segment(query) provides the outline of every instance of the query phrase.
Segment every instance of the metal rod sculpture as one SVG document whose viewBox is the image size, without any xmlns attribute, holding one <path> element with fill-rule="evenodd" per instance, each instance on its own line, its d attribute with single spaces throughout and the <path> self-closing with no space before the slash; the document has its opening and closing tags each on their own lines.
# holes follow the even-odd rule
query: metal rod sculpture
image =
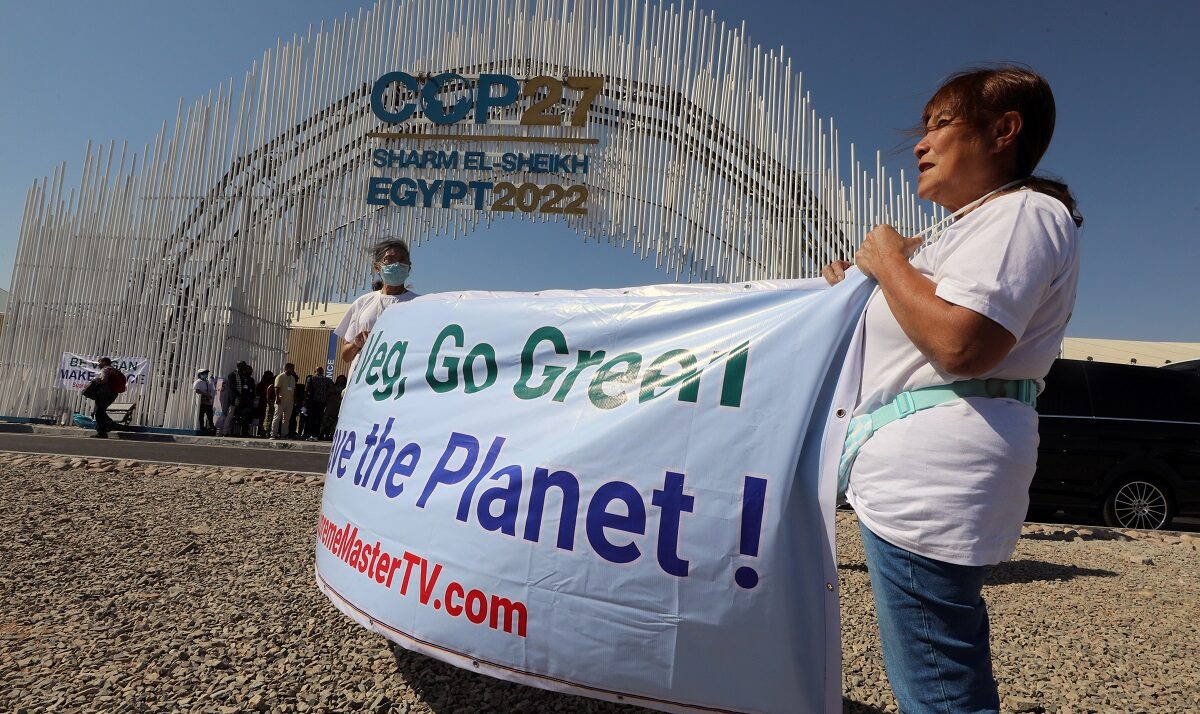
<svg viewBox="0 0 1200 714">
<path fill-rule="evenodd" d="M 152 380 L 140 396 L 139 422 L 182 429 L 192 426 L 194 397 L 190 385 L 197 367 L 228 371 L 236 358 L 275 368 L 283 359 L 289 318 L 362 291 L 371 279 L 367 246 L 381 235 L 401 235 L 417 246 L 434 236 L 459 236 L 503 218 L 561 221 L 579 234 L 634 251 L 679 279 L 732 281 L 813 276 L 830 260 L 849 255 L 871 225 L 887 221 L 913 233 L 931 223 L 902 174 L 894 184 L 879 162 L 864 169 L 850 144 L 845 162 L 837 130 L 814 113 L 801 79 L 782 50 L 751 45 L 744 26 L 734 28 L 699 10 L 632 0 L 381 0 L 372 8 L 279 42 L 248 70 L 237 90 L 232 78 L 189 106 L 181 102 L 175 121 L 139 152 L 124 144 L 88 145 L 78 186 L 68 188 L 65 163 L 29 189 L 6 322 L 0 335 L 0 414 L 60 418 L 83 405 L 80 397 L 51 388 L 61 352 L 150 357 Z M 413 144 L 435 151 L 469 142 L 493 150 L 506 133 L 505 151 L 536 151 L 547 142 L 574 147 L 590 141 L 586 215 L 462 210 L 459 206 L 415 208 L 370 205 L 365 201 L 372 149 L 398 145 L 371 110 L 371 90 L 378 77 L 397 69 L 414 75 L 504 73 L 518 77 L 602 77 L 605 85 L 580 128 L 524 126 L 515 141 L 516 108 L 501 108 L 488 125 L 435 126 L 419 111 L 410 123 Z M 520 169 L 504 177 L 518 185 L 547 178 Z M 565 114 L 579 109 L 579 98 L 567 96 L 558 107 Z M 447 84 L 440 93 L 451 98 L 464 88 Z M 404 99 L 394 87 L 388 99 Z"/>
</svg>

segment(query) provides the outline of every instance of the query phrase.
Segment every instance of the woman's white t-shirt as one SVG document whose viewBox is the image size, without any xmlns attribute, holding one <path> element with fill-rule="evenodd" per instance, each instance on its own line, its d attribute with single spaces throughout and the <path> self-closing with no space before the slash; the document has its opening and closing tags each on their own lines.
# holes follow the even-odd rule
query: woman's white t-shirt
<svg viewBox="0 0 1200 714">
<path fill-rule="evenodd" d="M 1028 504 L 1028 489 L 1036 467 L 1038 439 L 1036 411 L 1017 400 L 983 397 L 953 400 L 893 422 L 876 432 L 864 445 L 852 468 L 848 498 L 864 525 L 885 541 L 927 557 L 960 565 L 987 565 L 1008 559 L 1015 547 Z M 1015 346 L 999 364 L 978 378 L 1037 379 L 1040 393 L 1045 375 L 1058 355 L 1075 300 L 1079 265 L 1078 230 L 1064 204 L 1049 196 L 1024 189 L 993 199 L 957 221 L 934 243 L 915 257 L 911 264 L 937 284 L 936 296 L 991 318 L 1016 337 Z M 893 400 L 902 391 L 954 382 L 962 378 L 939 371 L 916 347 L 900 327 L 878 288 L 866 309 L 863 378 L 856 414 L 868 413 Z"/>
<path fill-rule="evenodd" d="M 362 332 L 370 332 L 381 314 L 390 306 L 412 300 L 420 295 L 409 290 L 397 295 L 387 295 L 380 291 L 376 291 L 362 295 L 353 302 L 334 332 L 340 338 L 344 341 L 349 342 Z"/>
</svg>

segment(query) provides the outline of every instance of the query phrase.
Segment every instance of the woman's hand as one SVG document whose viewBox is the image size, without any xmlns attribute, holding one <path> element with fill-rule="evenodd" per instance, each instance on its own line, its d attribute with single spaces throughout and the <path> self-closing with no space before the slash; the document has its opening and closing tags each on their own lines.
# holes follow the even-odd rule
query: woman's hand
<svg viewBox="0 0 1200 714">
<path fill-rule="evenodd" d="M 845 270 L 851 267 L 853 263 L 843 260 L 836 260 L 824 267 L 821 274 L 827 281 L 831 285 L 835 285 L 845 279 Z"/>
<path fill-rule="evenodd" d="M 920 238 L 907 238 L 897 233 L 891 226 L 881 225 L 872 230 L 867 236 L 855 257 L 857 265 L 865 274 L 876 279 L 890 310 L 903 331 L 921 353 L 942 371 L 960 378 L 975 378 L 991 370 L 1014 346 L 1016 338 L 998 323 L 968 308 L 948 302 L 936 294 L 937 286 L 934 281 L 920 273 L 908 260 L 924 241 Z"/>
<path fill-rule="evenodd" d="M 343 360 L 348 363 L 353 361 L 365 345 L 369 335 L 369 331 L 363 331 L 354 336 L 352 340 L 343 343 L 340 353 Z"/>
<path fill-rule="evenodd" d="M 877 274 L 888 269 L 898 261 L 907 262 L 925 240 L 920 237 L 907 238 L 901 235 L 891 225 L 879 225 L 867 234 L 855 257 L 855 263 L 864 274 L 871 278 L 878 279 Z"/>
</svg>

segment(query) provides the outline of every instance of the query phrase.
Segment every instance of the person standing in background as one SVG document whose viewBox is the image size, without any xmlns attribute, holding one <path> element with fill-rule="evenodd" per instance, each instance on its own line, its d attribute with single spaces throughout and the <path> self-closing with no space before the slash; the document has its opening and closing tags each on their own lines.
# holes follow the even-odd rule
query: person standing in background
<svg viewBox="0 0 1200 714">
<path fill-rule="evenodd" d="M 203 368 L 197 372 L 197 378 L 192 386 L 197 395 L 198 405 L 197 430 L 200 434 L 211 433 L 215 432 L 214 417 L 214 399 L 216 390 L 209 378 L 209 370 Z"/>
<path fill-rule="evenodd" d="M 227 388 L 230 393 L 230 411 L 226 414 L 225 431 L 226 435 L 248 435 L 248 428 L 253 418 L 255 388 L 252 369 L 250 365 L 244 361 L 238 361 L 234 371 L 227 376 Z"/>
<path fill-rule="evenodd" d="M 307 411 L 306 402 L 305 385 L 297 374 L 297 383 L 295 387 L 293 406 L 289 416 L 289 421 L 291 438 L 296 439 L 302 438 L 301 432 L 304 427 L 304 416 Z"/>
<path fill-rule="evenodd" d="M 255 388 L 255 413 L 250 435 L 256 437 L 265 436 L 269 426 L 267 414 L 268 406 L 268 398 L 267 393 L 273 386 L 275 375 L 271 370 L 265 370 Z"/>
<path fill-rule="evenodd" d="M 267 385 L 263 393 L 264 413 L 260 436 L 265 437 L 271 437 L 271 428 L 276 412 L 276 397 L 277 391 L 274 382 L 275 378 L 273 375 L 271 383 Z"/>
<path fill-rule="evenodd" d="M 214 435 L 220 436 L 225 434 L 226 422 L 229 421 L 230 403 L 230 391 L 228 381 L 224 378 L 218 377 L 215 381 L 215 386 L 216 394 L 214 402 L 215 413 L 214 414 L 214 427 L 215 431 Z"/>
<path fill-rule="evenodd" d="M 275 402 L 275 413 L 271 424 L 270 439 L 286 438 L 289 434 L 290 420 L 293 408 L 297 383 L 297 377 L 292 363 L 287 363 L 283 373 L 276 377 L 274 384 Z"/>
<path fill-rule="evenodd" d="M 335 430 L 340 412 L 340 408 L 347 381 L 346 375 L 339 375 L 333 385 L 323 418 L 320 437 L 323 441 L 331 439 Z"/>
<path fill-rule="evenodd" d="M 306 381 L 305 388 L 307 412 L 305 423 L 305 435 L 308 440 L 315 441 L 320 438 L 323 418 L 333 384 L 329 377 L 325 376 L 323 367 L 319 366 L 315 368 L 315 375 L 309 377 Z"/>
</svg>

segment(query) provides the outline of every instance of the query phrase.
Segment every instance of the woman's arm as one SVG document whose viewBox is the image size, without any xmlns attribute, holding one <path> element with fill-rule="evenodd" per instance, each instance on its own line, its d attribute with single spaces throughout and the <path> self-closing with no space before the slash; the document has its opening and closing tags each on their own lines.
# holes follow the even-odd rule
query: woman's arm
<svg viewBox="0 0 1200 714">
<path fill-rule="evenodd" d="M 353 361 L 365 345 L 369 333 L 363 330 L 350 341 L 343 341 L 340 349 L 340 353 L 343 360 L 348 363 Z"/>
<path fill-rule="evenodd" d="M 958 377 L 973 378 L 985 373 L 997 365 L 1015 345 L 1017 339 L 998 323 L 972 310 L 946 301 L 936 295 L 937 285 L 914 268 L 908 259 L 921 244 L 922 238 L 904 238 L 890 226 L 878 226 L 867 235 L 855 258 L 856 264 L 867 275 L 877 280 L 892 312 L 904 332 L 919 350 L 943 371 Z"/>
</svg>

